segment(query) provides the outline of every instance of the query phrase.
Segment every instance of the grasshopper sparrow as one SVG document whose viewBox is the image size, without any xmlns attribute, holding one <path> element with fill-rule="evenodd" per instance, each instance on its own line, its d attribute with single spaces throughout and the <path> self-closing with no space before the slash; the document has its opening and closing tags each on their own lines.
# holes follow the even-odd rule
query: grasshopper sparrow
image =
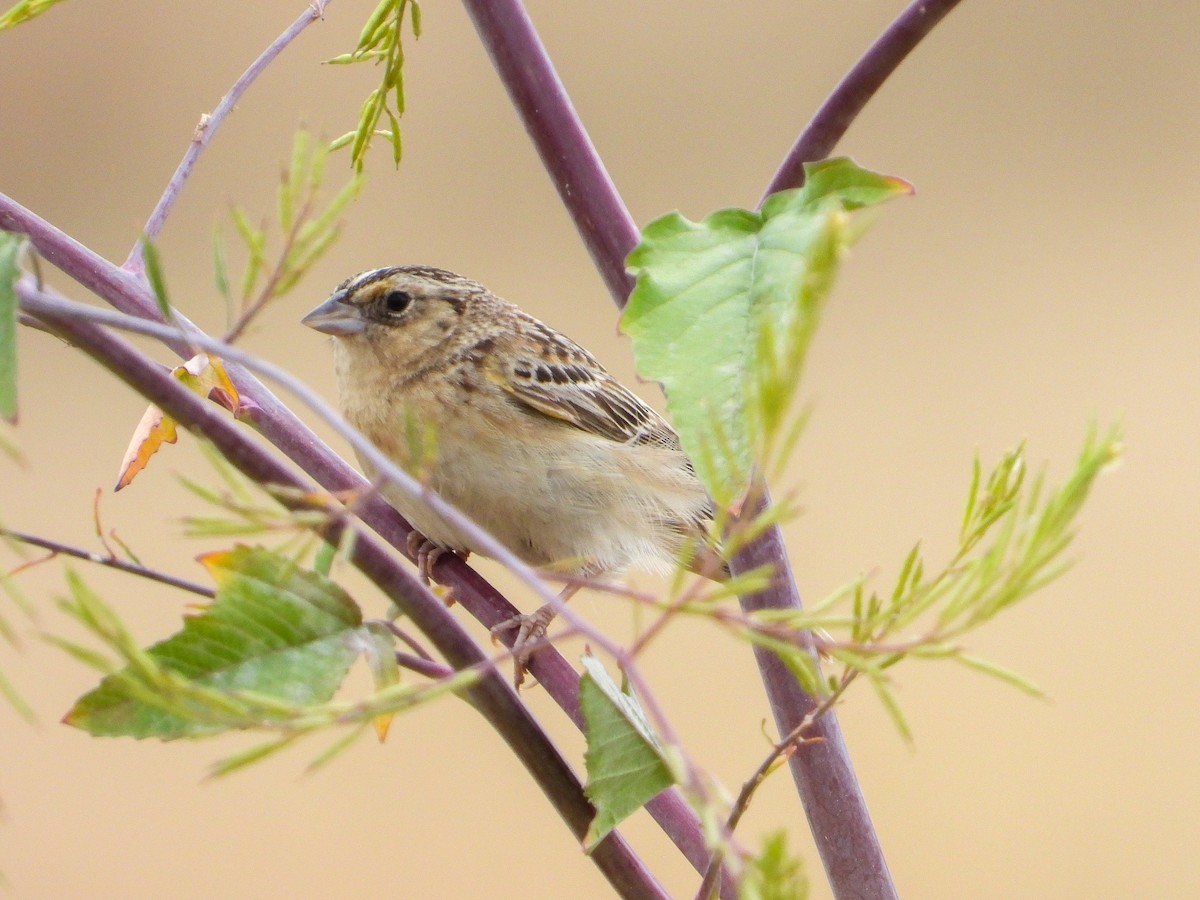
<svg viewBox="0 0 1200 900">
<path fill-rule="evenodd" d="M 728 572 L 707 541 L 712 506 L 670 424 L 609 374 L 588 351 L 475 282 L 442 269 L 417 265 L 374 269 L 346 280 L 302 322 L 332 336 L 341 407 L 347 419 L 383 452 L 480 525 L 524 561 L 582 577 L 619 576 L 631 567 L 670 572 L 690 546 L 689 568 L 717 579 Z M 476 550 L 458 529 L 417 500 L 385 487 L 382 493 L 417 531 L 423 577 L 441 552 Z M 518 685 L 529 655 L 523 646 L 542 637 L 554 611 L 549 606 L 499 625 L 494 631 L 517 627 Z"/>
</svg>

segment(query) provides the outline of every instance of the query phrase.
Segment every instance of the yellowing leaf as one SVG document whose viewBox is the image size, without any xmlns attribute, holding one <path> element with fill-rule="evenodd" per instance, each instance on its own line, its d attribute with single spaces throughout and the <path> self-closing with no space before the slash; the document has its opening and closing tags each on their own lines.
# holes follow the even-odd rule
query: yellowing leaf
<svg viewBox="0 0 1200 900">
<path fill-rule="evenodd" d="M 148 407 L 133 434 L 128 448 L 122 461 L 117 482 L 114 491 L 118 491 L 127 486 L 140 471 L 145 468 L 151 456 L 155 454 L 163 443 L 176 443 L 178 436 L 175 421 L 163 413 L 157 406 L 152 404 Z"/>
<path fill-rule="evenodd" d="M 121 464 L 115 490 L 123 489 L 142 471 L 163 443 L 174 444 L 177 440 L 176 422 L 152 404 L 146 411 L 134 432 Z M 218 358 L 201 353 L 188 360 L 184 365 L 175 368 L 172 374 L 198 395 L 211 399 L 237 415 L 244 410 L 239 395 Z"/>
</svg>

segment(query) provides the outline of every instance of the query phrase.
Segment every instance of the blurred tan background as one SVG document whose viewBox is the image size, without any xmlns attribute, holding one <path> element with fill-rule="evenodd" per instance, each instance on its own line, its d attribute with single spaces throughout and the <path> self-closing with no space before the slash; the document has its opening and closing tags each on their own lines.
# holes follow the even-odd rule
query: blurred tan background
<svg viewBox="0 0 1200 900">
<path fill-rule="evenodd" d="M 849 262 L 818 338 L 805 389 L 815 411 L 790 476 L 806 511 L 787 531 L 802 591 L 812 601 L 865 570 L 887 586 L 912 541 L 923 537 L 932 565 L 951 546 L 976 448 L 989 461 L 1021 439 L 1060 478 L 1092 421 L 1125 421 L 1128 455 L 1087 506 L 1070 574 L 975 638 L 970 650 L 1031 677 L 1052 697 L 1045 703 L 948 665 L 912 665 L 895 673 L 916 741 L 907 747 L 866 690 L 853 693 L 839 713 L 901 894 L 919 898 L 1200 896 L 1193 858 L 1200 837 L 1196 642 L 1200 503 L 1200 163 L 1200 5 L 1184 0 L 1127 4 L 964 2 L 885 86 L 838 150 L 914 182 L 917 197 L 891 204 Z M 94 676 L 33 637 L 36 628 L 79 635 L 51 605 L 63 582 L 56 563 L 21 576 L 43 611 L 22 652 L 0 656 L 42 719 L 35 729 L 0 707 L 0 866 L 13 897 L 607 897 L 607 888 L 504 746 L 462 705 L 449 702 L 397 721 L 386 746 L 364 742 L 314 777 L 301 774 L 317 743 L 220 782 L 204 781 L 206 764 L 248 743 L 235 738 L 177 745 L 91 739 L 56 722 Z M 695 219 L 722 205 L 752 205 L 810 112 L 902 5 L 899 1 L 536 3 L 528 7 L 625 199 L 640 223 L 676 207 Z M 379 147 L 342 239 L 301 290 L 266 315 L 246 346 L 300 372 L 329 397 L 333 389 L 327 346 L 296 321 L 343 277 L 376 265 L 421 261 L 463 271 L 589 345 L 621 378 L 633 380 L 628 343 L 615 336 L 615 313 L 458 3 L 428 0 L 424 38 L 409 50 L 406 158 L 396 175 Z M 0 39 L 0 188 L 110 259 L 122 260 L 203 113 L 302 8 L 301 2 L 70 2 Z M 331 137 L 349 129 L 377 73 L 317 64 L 350 48 L 372 4 L 338 0 L 249 93 L 201 162 L 160 242 L 174 299 L 199 324 L 219 330 L 223 311 L 211 284 L 210 229 L 230 200 L 271 214 L 275 179 L 299 121 Z M 22 420 L 15 433 L 28 465 L 0 461 L 0 518 L 9 525 L 91 547 L 91 494 L 110 485 L 143 402 L 60 343 L 28 331 L 21 336 Z M 655 645 L 646 666 L 698 760 L 734 791 L 767 750 L 759 724 L 768 715 L 750 654 L 714 629 L 690 624 Z M 186 436 L 122 494 L 103 498 L 104 519 L 152 565 L 203 579 L 192 557 L 215 543 L 178 540 L 180 516 L 199 509 L 173 474 L 206 472 Z M 175 630 L 185 597 L 89 568 L 85 574 L 149 642 Z M 784 824 L 807 859 L 817 898 L 829 895 L 788 779 L 770 782 L 742 828 L 747 841 Z M 676 896 L 692 895 L 695 876 L 641 815 L 625 828 Z M 536 689 L 527 699 L 575 761 L 582 741 Z M 620 634 L 631 621 L 621 602 L 582 597 L 577 608 Z M 64 276 L 54 286 L 81 297 Z"/>
</svg>

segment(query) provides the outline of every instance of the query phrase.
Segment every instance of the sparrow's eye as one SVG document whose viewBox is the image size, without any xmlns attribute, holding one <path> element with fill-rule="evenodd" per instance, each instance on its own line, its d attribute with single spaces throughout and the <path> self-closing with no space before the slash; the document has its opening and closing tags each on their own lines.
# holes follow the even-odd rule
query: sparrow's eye
<svg viewBox="0 0 1200 900">
<path fill-rule="evenodd" d="M 394 290 L 386 294 L 383 300 L 383 304 L 388 313 L 397 314 L 401 313 L 408 308 L 412 301 L 412 295 L 406 291 L 400 290 Z"/>
</svg>

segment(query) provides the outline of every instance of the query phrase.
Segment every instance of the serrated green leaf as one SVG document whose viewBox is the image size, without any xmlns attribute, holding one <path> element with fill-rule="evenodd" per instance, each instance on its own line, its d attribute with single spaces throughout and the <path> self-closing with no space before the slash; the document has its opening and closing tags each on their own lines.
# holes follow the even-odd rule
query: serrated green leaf
<svg viewBox="0 0 1200 900">
<path fill-rule="evenodd" d="M 223 692 L 255 694 L 298 706 L 328 701 L 362 648 L 360 610 L 339 586 L 261 548 L 240 547 L 202 558 L 217 582 L 217 597 L 202 613 L 186 619 L 182 631 L 150 648 L 145 654 L 157 669 L 217 697 Z M 213 734 L 232 726 L 200 715 L 192 719 L 147 700 L 133 686 L 139 673 L 126 670 L 107 677 L 100 686 L 79 700 L 66 720 L 94 734 L 170 739 Z"/>
<path fill-rule="evenodd" d="M 17 397 L 17 324 L 18 302 L 16 291 L 16 282 L 19 276 L 19 259 L 24 239 L 11 233 L 0 233 L 0 417 L 10 422 L 16 422 L 18 412 Z"/>
<path fill-rule="evenodd" d="M 595 656 L 585 655 L 583 661 L 585 672 L 580 683 L 580 704 L 586 724 L 587 751 L 584 758 L 588 776 L 585 792 L 596 808 L 596 815 L 589 827 L 584 844 L 590 850 L 624 819 L 676 782 L 671 764 L 636 698 L 616 685 Z"/>
<path fill-rule="evenodd" d="M 881 202 L 912 189 L 904 182 L 861 169 L 845 158 L 808 165 L 805 187 L 770 196 L 760 212 L 737 209 L 719 210 L 697 224 L 674 212 L 645 226 L 641 241 L 626 262 L 638 281 L 622 318 L 622 329 L 632 338 L 639 374 L 664 384 L 672 420 L 707 489 L 722 506 L 737 504 L 746 492 L 753 467 L 772 440 L 792 400 L 807 344 L 849 238 L 846 211 Z"/>
</svg>

